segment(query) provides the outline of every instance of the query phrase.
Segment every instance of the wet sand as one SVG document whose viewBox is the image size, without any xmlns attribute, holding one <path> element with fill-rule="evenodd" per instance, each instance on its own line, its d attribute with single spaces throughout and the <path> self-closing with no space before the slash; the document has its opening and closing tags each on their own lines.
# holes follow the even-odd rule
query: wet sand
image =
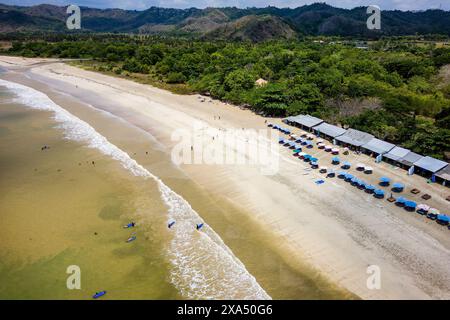
<svg viewBox="0 0 450 320">
<path fill-rule="evenodd" d="M 226 216 L 232 222 L 239 216 L 225 212 L 214 222 L 216 215 L 208 210 L 198 209 L 202 216 L 215 229 L 267 292 L 275 297 L 285 297 L 271 286 L 276 282 L 270 273 L 268 263 L 262 264 L 267 273 L 261 272 L 262 257 L 252 262 L 255 250 L 270 247 L 284 263 L 277 275 L 278 281 L 288 287 L 290 279 L 282 269 L 288 266 L 287 270 L 308 270 L 304 275 L 318 285 L 318 279 L 327 279 L 366 299 L 435 298 L 448 298 L 450 293 L 448 285 L 450 256 L 448 230 L 387 203 L 378 200 L 336 179 L 327 181 L 319 187 L 312 181 L 321 176 L 316 173 L 303 175 L 303 164 L 291 156 L 288 150 L 280 150 L 280 170 L 275 176 L 263 176 L 257 168 L 240 166 L 182 165 L 181 169 L 201 190 L 207 190 L 213 199 L 221 199 L 244 214 L 239 221 L 244 221 L 245 231 L 255 235 L 255 241 L 266 240 L 268 244 L 251 247 L 253 255 L 244 249 L 249 243 L 247 233 L 235 235 L 236 227 L 230 229 L 223 222 Z M 154 136 L 169 152 L 174 143 L 170 138 L 173 131 L 179 128 L 191 129 L 193 121 L 201 120 L 217 128 L 265 128 L 264 119 L 245 110 L 215 101 L 203 103 L 195 96 L 180 96 L 147 86 L 82 70 L 62 64 L 51 64 L 17 71 L 8 78 L 35 87 L 45 92 L 57 103 L 64 103 L 61 93 L 112 113 L 126 122 Z M 161 165 L 150 168 L 194 206 L 198 205 L 186 185 L 174 183 L 165 167 Z M 444 210 L 449 205 L 441 198 L 445 191 L 441 186 L 424 185 L 423 178 L 412 176 L 407 183 L 430 191 L 437 206 Z M 382 272 L 382 286 L 380 290 L 369 290 L 366 285 L 367 275 L 366 270 L 369 265 L 379 265 Z M 397 177 L 401 181 L 407 178 L 385 164 L 370 164 L 376 170 L 374 176 L 385 174 Z M 105 129 L 102 133 L 132 154 L 126 140 Z M 370 158 L 362 156 L 351 161 L 369 162 Z M 309 283 L 300 277 L 298 283 Z M 293 299 L 306 296 L 293 295 Z M 349 297 L 345 293 L 339 297 Z"/>
</svg>

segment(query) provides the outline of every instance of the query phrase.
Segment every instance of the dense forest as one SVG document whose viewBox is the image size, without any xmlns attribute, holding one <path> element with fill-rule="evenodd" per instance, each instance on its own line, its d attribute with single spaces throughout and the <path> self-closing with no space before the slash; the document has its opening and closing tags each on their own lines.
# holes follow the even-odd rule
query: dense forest
<svg viewBox="0 0 450 320">
<path fill-rule="evenodd" d="M 190 40 L 175 38 L 117 36 L 113 37 L 103 36 L 72 39 L 68 36 L 51 41 L 14 41 L 12 47 L 5 53 L 30 57 L 86 58 L 93 60 L 80 62 L 96 70 L 128 77 L 185 92 L 197 92 L 250 108 L 263 115 L 280 117 L 305 113 L 320 117 L 330 122 L 370 132 L 377 137 L 411 149 L 416 152 L 442 159 L 449 158 L 450 147 L 450 47 L 430 42 L 425 43 L 413 38 L 387 38 L 361 45 L 354 42 L 328 38 L 296 40 L 270 41 L 262 43 Z M 264 85 L 257 85 L 255 81 L 261 78 L 268 82 Z"/>
</svg>

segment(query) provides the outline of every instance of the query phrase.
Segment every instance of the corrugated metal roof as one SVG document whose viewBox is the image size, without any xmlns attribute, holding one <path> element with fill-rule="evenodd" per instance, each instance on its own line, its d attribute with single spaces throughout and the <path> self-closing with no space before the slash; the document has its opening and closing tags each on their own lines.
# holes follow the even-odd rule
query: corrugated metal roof
<svg viewBox="0 0 450 320">
<path fill-rule="evenodd" d="M 434 173 L 440 170 L 446 166 L 448 165 L 448 163 L 428 156 L 426 156 L 415 162 L 413 165 L 418 167 L 429 171 Z"/>
<path fill-rule="evenodd" d="M 375 137 L 361 147 L 379 154 L 384 154 L 388 152 L 393 149 L 395 145 L 379 139 L 376 138 Z"/>
<path fill-rule="evenodd" d="M 392 160 L 396 161 L 407 155 L 410 151 L 411 150 L 403 148 L 396 146 L 394 148 L 387 153 L 383 155 L 385 157 Z"/>
<path fill-rule="evenodd" d="M 450 165 L 447 165 L 447 166 L 437 172 L 436 175 L 437 176 L 448 181 L 450 181 Z"/>
<path fill-rule="evenodd" d="M 352 145 L 357 146 L 361 146 L 365 144 L 374 138 L 373 135 L 357 130 L 353 129 L 348 129 L 343 135 L 336 137 L 336 140 Z"/>
<path fill-rule="evenodd" d="M 345 133 L 347 131 L 346 130 L 340 127 L 323 122 L 324 123 L 322 123 L 318 125 L 313 128 L 314 130 L 318 130 L 320 133 L 324 133 L 326 135 L 333 137 L 333 138 L 341 135 Z"/>
<path fill-rule="evenodd" d="M 323 120 L 309 115 L 300 115 L 293 117 L 294 118 L 290 121 L 300 124 L 309 128 L 313 127 L 323 122 Z"/>
<path fill-rule="evenodd" d="M 416 162 L 423 158 L 423 156 L 413 152 L 409 152 L 407 155 L 398 160 L 400 162 L 405 165 L 409 166 L 413 166 L 415 162 Z"/>
</svg>

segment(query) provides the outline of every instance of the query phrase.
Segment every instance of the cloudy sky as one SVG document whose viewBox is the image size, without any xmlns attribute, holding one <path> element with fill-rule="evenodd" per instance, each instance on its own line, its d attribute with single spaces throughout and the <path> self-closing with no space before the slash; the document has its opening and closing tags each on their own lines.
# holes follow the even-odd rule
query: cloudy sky
<svg viewBox="0 0 450 320">
<path fill-rule="evenodd" d="M 111 8 L 134 9 L 141 10 L 153 6 L 176 8 L 180 8 L 197 7 L 197 8 L 234 6 L 239 7 L 264 7 L 270 5 L 280 7 L 289 7 L 294 8 L 306 4 L 310 4 L 316 2 L 325 2 L 336 7 L 351 8 L 358 6 L 366 6 L 371 4 L 375 4 L 386 10 L 390 9 L 409 10 L 422 10 L 431 8 L 435 9 L 440 8 L 444 10 L 450 10 L 450 0 L 314 0 L 218 0 L 70 0 L 72 1 L 58 0 L 0 0 L 0 3 L 26 6 L 35 4 L 46 3 L 60 5 L 74 4 L 91 7 L 104 8 Z"/>
</svg>

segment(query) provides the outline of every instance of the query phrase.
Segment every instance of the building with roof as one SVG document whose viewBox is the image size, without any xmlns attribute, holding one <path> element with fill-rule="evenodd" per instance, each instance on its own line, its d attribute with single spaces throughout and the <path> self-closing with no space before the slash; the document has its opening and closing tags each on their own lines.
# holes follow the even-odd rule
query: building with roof
<svg viewBox="0 0 450 320">
<path fill-rule="evenodd" d="M 383 158 L 387 160 L 387 162 L 397 162 L 402 158 L 407 155 L 410 151 L 411 150 L 400 147 L 396 146 L 388 152 L 383 155 Z"/>
<path fill-rule="evenodd" d="M 308 115 L 297 115 L 299 116 L 290 117 L 285 119 L 287 123 L 298 127 L 304 129 L 302 130 L 311 131 L 313 127 L 318 125 L 324 122 L 322 119 Z"/>
<path fill-rule="evenodd" d="M 332 140 L 337 137 L 343 135 L 346 131 L 346 129 L 324 122 L 322 122 L 322 123 L 314 127 L 313 128 L 314 133 L 319 136 L 320 134 L 320 136 L 329 140 Z"/>
<path fill-rule="evenodd" d="M 370 140 L 366 144 L 362 145 L 361 148 L 364 153 L 370 154 L 373 156 L 382 155 L 387 153 L 392 150 L 395 146 L 394 144 L 375 138 L 374 138 Z"/>
<path fill-rule="evenodd" d="M 421 175 L 429 177 L 430 176 L 437 173 L 439 171 L 449 165 L 448 164 L 448 163 L 444 161 L 440 160 L 427 156 L 426 156 L 415 162 L 414 161 L 415 172 Z"/>
<path fill-rule="evenodd" d="M 407 169 L 415 165 L 413 164 L 423 158 L 423 156 L 418 154 L 411 151 L 408 153 L 403 157 L 397 160 L 402 168 L 406 168 Z"/>
<path fill-rule="evenodd" d="M 349 147 L 351 149 L 360 149 L 361 146 L 367 143 L 371 140 L 374 139 L 374 136 L 370 134 L 358 130 L 352 129 L 348 129 L 344 134 L 337 137 L 335 139 L 337 142 L 337 144 Z"/>
<path fill-rule="evenodd" d="M 436 178 L 437 182 L 442 182 L 443 185 L 449 187 L 450 187 L 450 165 L 447 165 L 447 166 L 440 170 L 435 173 Z"/>
</svg>

